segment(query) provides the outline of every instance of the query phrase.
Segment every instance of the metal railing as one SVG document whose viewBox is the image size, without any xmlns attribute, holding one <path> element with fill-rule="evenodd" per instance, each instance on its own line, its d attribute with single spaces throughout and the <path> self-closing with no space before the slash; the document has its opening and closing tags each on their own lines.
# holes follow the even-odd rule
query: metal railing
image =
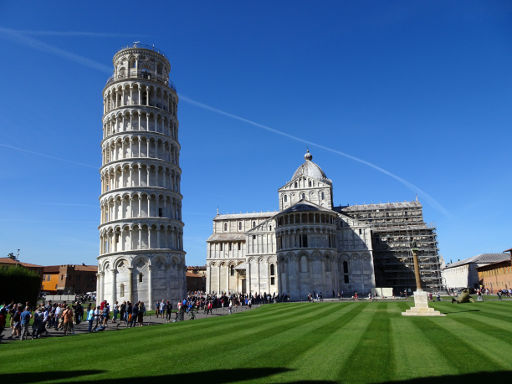
<svg viewBox="0 0 512 384">
<path fill-rule="evenodd" d="M 139 79 L 155 81 L 160 82 L 168 86 L 176 92 L 176 88 L 173 82 L 169 80 L 162 76 L 157 75 L 149 72 L 131 72 L 133 73 L 123 75 L 119 75 L 115 78 L 114 76 L 109 77 L 106 82 L 106 86 L 115 81 L 129 79 Z"/>
<path fill-rule="evenodd" d="M 122 47 L 119 51 L 126 49 L 135 48 L 139 48 L 148 49 L 153 51 L 166 57 L 168 56 L 161 50 L 155 47 L 155 46 L 153 43 L 152 45 L 141 43 L 137 41 L 138 42 L 133 42 L 133 45 Z"/>
</svg>

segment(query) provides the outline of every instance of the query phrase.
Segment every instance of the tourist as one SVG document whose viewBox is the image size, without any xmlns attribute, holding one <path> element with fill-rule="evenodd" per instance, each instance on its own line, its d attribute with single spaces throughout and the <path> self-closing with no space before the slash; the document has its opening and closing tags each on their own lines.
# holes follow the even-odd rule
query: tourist
<svg viewBox="0 0 512 384">
<path fill-rule="evenodd" d="M 11 311 L 10 310 L 11 320 L 11 334 L 10 338 L 16 338 L 20 336 L 21 334 L 21 324 L 20 324 L 22 309 L 21 311 L 21 306 L 13 305 Z"/>
<path fill-rule="evenodd" d="M 138 311 L 138 303 L 135 303 L 132 307 L 132 314 L 131 318 L 130 327 L 135 327 L 137 321 Z"/>
<path fill-rule="evenodd" d="M 102 313 L 101 306 L 97 306 L 94 312 L 94 315 L 95 325 L 93 329 L 93 331 L 96 331 L 99 327 L 101 324 L 101 317 Z"/>
<path fill-rule="evenodd" d="M 71 306 L 67 306 L 63 312 L 62 314 L 63 322 L 64 335 L 66 336 L 69 333 L 74 333 L 73 328 L 73 312 L 71 308 Z"/>
<path fill-rule="evenodd" d="M 29 328 L 30 320 L 32 317 L 32 315 L 30 311 L 28 306 L 27 305 L 22 313 L 21 311 L 20 318 L 21 331 L 20 340 L 22 340 L 26 339 L 29 334 L 30 336 Z"/>
<path fill-rule="evenodd" d="M 89 304 L 87 310 L 88 331 L 90 334 L 92 331 L 92 330 L 94 319 L 94 310 L 91 304 Z"/>
<path fill-rule="evenodd" d="M 76 302 L 76 303 L 73 308 L 75 315 L 75 324 L 78 325 L 82 321 L 83 317 L 83 308 L 80 302 Z"/>
<path fill-rule="evenodd" d="M 102 320 L 103 320 L 102 325 L 103 327 L 107 327 L 107 324 L 110 311 L 110 306 L 107 301 L 105 301 L 103 306 L 103 310 L 101 314 Z"/>
<path fill-rule="evenodd" d="M 166 306 L 166 320 L 169 322 L 171 320 L 172 310 L 172 303 L 168 300 L 167 299 Z"/>
<path fill-rule="evenodd" d="M 115 324 L 117 320 L 117 317 L 119 313 L 119 305 L 117 300 L 114 305 L 113 313 L 113 317 L 112 322 L 113 323 Z"/>
<path fill-rule="evenodd" d="M 143 302 L 139 302 L 139 305 L 137 317 L 137 321 L 140 327 L 141 326 L 142 328 L 143 324 L 143 318 L 146 310 Z"/>
<path fill-rule="evenodd" d="M 164 318 L 165 306 L 165 302 L 162 298 L 162 300 L 159 305 L 158 307 L 155 308 L 159 311 L 159 312 L 162 319 Z"/>
<path fill-rule="evenodd" d="M 61 319 L 63 309 L 62 306 L 62 304 L 57 304 L 59 305 L 56 305 L 54 313 L 54 324 L 55 330 L 61 329 L 62 327 L 62 317 Z"/>
<path fill-rule="evenodd" d="M 40 334 L 44 328 L 43 321 L 43 313 L 40 306 L 35 311 L 33 315 L 32 334 L 32 338 L 35 339 L 40 337 Z"/>
</svg>

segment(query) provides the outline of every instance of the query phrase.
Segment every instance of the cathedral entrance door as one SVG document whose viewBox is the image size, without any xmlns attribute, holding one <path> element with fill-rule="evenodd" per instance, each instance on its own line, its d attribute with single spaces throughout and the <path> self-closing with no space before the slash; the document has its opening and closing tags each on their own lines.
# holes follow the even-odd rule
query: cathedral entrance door
<svg viewBox="0 0 512 384">
<path fill-rule="evenodd" d="M 243 279 L 241 280 L 242 284 L 242 294 L 245 294 L 246 292 L 246 279 Z"/>
</svg>

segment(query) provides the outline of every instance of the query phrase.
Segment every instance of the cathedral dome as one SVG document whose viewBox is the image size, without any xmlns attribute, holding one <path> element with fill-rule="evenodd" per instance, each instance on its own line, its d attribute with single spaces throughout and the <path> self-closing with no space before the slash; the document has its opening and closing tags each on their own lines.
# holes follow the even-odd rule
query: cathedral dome
<svg viewBox="0 0 512 384">
<path fill-rule="evenodd" d="M 304 157 L 305 161 L 302 165 L 298 167 L 293 176 L 292 179 L 293 180 L 301 176 L 307 176 L 315 179 L 322 180 L 328 179 L 326 175 L 320 167 L 315 163 L 312 160 L 313 157 L 308 149 Z"/>
</svg>

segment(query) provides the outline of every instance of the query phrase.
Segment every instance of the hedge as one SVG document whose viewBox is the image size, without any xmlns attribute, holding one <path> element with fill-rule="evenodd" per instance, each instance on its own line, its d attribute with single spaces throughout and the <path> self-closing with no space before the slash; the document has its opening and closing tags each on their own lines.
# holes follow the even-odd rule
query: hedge
<svg viewBox="0 0 512 384">
<path fill-rule="evenodd" d="M 0 303 L 9 303 L 12 301 L 23 304 L 28 301 L 32 306 L 35 305 L 39 296 L 41 285 L 41 277 L 37 272 L 27 269 L 21 266 L 8 266 L 6 267 L 0 268 Z"/>
</svg>

